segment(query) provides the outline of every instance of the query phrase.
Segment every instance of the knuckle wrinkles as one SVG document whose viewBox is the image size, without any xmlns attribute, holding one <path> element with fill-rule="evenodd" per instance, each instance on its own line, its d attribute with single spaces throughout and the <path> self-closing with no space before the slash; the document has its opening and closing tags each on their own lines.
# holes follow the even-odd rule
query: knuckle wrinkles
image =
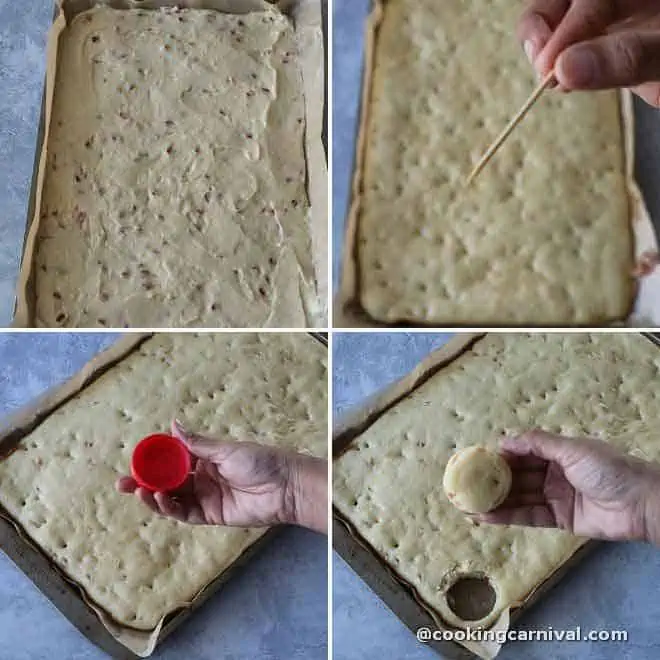
<svg viewBox="0 0 660 660">
<path fill-rule="evenodd" d="M 636 82 L 641 73 L 642 65 L 645 55 L 645 48 L 644 43 L 640 36 L 634 33 L 631 33 L 615 37 L 613 44 L 615 61 L 617 62 L 621 72 L 627 78 L 626 82 L 631 83 Z"/>
<path fill-rule="evenodd" d="M 596 34 L 601 32 L 609 24 L 613 21 L 616 14 L 616 0 L 602 0 L 598 2 L 593 2 L 586 0 L 581 3 L 581 6 L 576 6 L 576 18 L 579 13 L 579 19 L 585 31 L 591 34 Z"/>
<path fill-rule="evenodd" d="M 517 25 L 517 34 L 520 39 L 527 38 L 534 31 L 538 24 L 539 16 L 534 12 L 528 10 L 521 15 Z"/>
<path fill-rule="evenodd" d="M 588 12 L 582 17 L 582 21 L 586 31 L 590 34 L 594 33 L 600 30 L 601 21 L 597 13 L 593 10 Z"/>
</svg>

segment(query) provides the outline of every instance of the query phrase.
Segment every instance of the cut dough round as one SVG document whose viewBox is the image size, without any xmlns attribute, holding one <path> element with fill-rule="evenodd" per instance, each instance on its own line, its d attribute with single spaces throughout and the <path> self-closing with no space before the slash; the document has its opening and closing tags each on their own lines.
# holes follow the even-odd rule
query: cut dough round
<svg viewBox="0 0 660 660">
<path fill-rule="evenodd" d="M 478 446 L 471 446 L 457 452 L 449 459 L 444 475 L 443 486 L 449 500 L 460 510 L 467 513 L 485 513 L 491 511 L 501 504 L 510 492 L 512 481 L 512 475 L 510 467 L 504 458 L 494 451 Z"/>
</svg>

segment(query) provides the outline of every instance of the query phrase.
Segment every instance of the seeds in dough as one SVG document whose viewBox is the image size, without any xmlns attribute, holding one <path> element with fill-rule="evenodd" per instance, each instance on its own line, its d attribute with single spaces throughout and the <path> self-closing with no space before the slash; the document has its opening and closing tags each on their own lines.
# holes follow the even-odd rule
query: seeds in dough
<svg viewBox="0 0 660 660">
<path fill-rule="evenodd" d="M 443 487 L 448 498 L 458 509 L 467 513 L 485 513 L 491 511 L 501 504 L 510 492 L 512 481 L 511 469 L 505 459 L 497 453 L 480 446 L 470 446 L 453 455 L 448 462 L 443 479 Z"/>
</svg>

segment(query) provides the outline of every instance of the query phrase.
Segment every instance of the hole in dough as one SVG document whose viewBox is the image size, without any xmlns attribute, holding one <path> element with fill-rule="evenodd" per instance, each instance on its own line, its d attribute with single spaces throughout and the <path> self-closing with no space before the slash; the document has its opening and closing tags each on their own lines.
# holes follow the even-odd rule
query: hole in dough
<svg viewBox="0 0 660 660">
<path fill-rule="evenodd" d="M 496 593 L 487 576 L 478 573 L 461 575 L 456 578 L 453 583 L 446 591 L 446 599 L 448 608 L 460 619 L 466 621 L 476 621 L 484 619 L 492 612 L 496 602 Z"/>
</svg>

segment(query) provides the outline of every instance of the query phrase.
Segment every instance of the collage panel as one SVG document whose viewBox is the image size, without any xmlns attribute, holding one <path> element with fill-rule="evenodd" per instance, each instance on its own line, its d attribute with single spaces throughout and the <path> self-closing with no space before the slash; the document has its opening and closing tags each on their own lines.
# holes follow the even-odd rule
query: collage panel
<svg viewBox="0 0 660 660">
<path fill-rule="evenodd" d="M 653 3 L 623 3 L 620 18 L 627 21 L 620 35 L 605 2 L 580 0 L 572 2 L 389 0 L 335 0 L 333 31 L 333 199 L 334 327 L 506 328 L 656 326 L 660 317 L 657 230 L 659 203 L 657 188 L 658 157 L 657 84 L 637 87 L 639 80 L 657 80 L 644 39 L 653 40 L 657 10 Z M 589 43 L 610 29 L 613 36 L 594 44 L 593 61 L 601 64 L 600 79 L 589 86 L 569 65 L 581 42 Z"/>
<path fill-rule="evenodd" d="M 302 333 L 158 333 L 154 334 L 6 333 L 0 335 L 2 433 L 0 437 L 0 568 L 3 606 L 0 610 L 1 658 L 26 658 L 250 657 L 326 659 L 327 655 L 327 336 Z"/>
<path fill-rule="evenodd" d="M 660 141 L 660 8 L 655 0 L 36 0 L 25 3 L 0 0 L 0 324 L 0 549 L 0 660 L 84 659 L 299 660 L 587 658 L 657 660 L 655 584 L 660 576 L 660 452 L 655 426 L 660 414 L 660 255 L 658 244 Z"/>
<path fill-rule="evenodd" d="M 652 657 L 656 648 L 653 621 L 658 612 L 650 587 L 658 577 L 658 445 L 655 427 L 660 411 L 660 337 L 634 333 L 513 333 L 477 334 L 335 333 L 333 347 L 333 652 L 341 660 L 377 657 L 433 658 Z"/>
<path fill-rule="evenodd" d="M 0 171 L 8 183 L 9 212 L 1 221 L 3 238 L 1 323 L 22 328 L 328 328 L 326 96 L 325 3 L 318 0 L 267 2 L 263 0 L 152 1 L 40 0 L 26 13 L 2 2 L 3 22 L 14 34 L 3 49 L 3 76 L 8 90 L 2 106 L 2 144 L 8 153 Z"/>
</svg>

